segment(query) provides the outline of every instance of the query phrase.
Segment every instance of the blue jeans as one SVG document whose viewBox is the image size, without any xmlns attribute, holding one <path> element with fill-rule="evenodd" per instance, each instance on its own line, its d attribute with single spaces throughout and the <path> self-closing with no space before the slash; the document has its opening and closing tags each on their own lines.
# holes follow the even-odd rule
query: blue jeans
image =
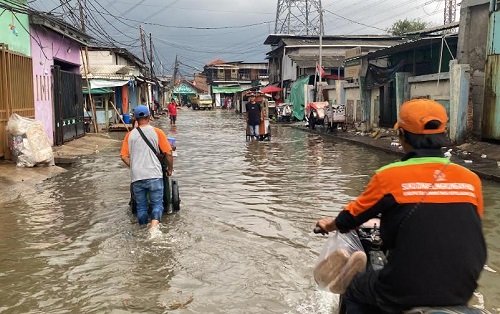
<svg viewBox="0 0 500 314">
<path fill-rule="evenodd" d="M 249 129 L 249 135 L 252 136 L 258 137 L 259 135 L 259 125 L 248 125 Z"/>
<path fill-rule="evenodd" d="M 132 190 L 136 201 L 137 207 L 137 216 L 139 224 L 142 225 L 147 224 L 149 220 L 148 209 L 150 203 L 152 211 L 151 215 L 151 219 L 160 221 L 164 210 L 163 204 L 163 200 L 164 188 L 163 179 L 149 179 L 137 181 L 132 183 Z M 148 201 L 148 193 L 149 195 L 149 204 Z"/>
</svg>

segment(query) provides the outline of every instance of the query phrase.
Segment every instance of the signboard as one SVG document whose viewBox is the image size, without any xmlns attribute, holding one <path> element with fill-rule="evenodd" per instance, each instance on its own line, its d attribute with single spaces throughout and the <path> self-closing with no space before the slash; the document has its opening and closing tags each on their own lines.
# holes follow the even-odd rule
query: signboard
<svg viewBox="0 0 500 314">
<path fill-rule="evenodd" d="M 361 68 L 361 64 L 357 64 L 359 65 L 352 65 L 348 66 L 346 65 L 344 72 L 345 79 L 346 78 L 359 79 Z"/>
<path fill-rule="evenodd" d="M 346 50 L 345 54 L 345 58 L 348 59 L 359 56 L 362 54 L 362 48 L 360 47 L 356 47 L 351 49 Z"/>
</svg>

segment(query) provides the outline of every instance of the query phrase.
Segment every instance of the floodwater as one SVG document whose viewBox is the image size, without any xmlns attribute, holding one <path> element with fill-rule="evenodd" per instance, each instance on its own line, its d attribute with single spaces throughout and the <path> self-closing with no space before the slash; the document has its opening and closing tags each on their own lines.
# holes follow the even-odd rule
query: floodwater
<svg viewBox="0 0 500 314">
<path fill-rule="evenodd" d="M 392 155 L 308 133 L 284 126 L 274 127 L 272 142 L 246 143 L 243 131 L 243 121 L 233 113 L 218 111 L 194 111 L 180 110 L 177 130 L 172 130 L 165 119 L 158 124 L 177 138 L 178 154 L 175 163 L 175 176 L 179 181 L 182 203 L 181 213 L 165 217 L 161 234 L 151 239 L 145 230 L 138 227 L 128 210 L 129 184 L 128 172 L 119 159 L 118 148 L 100 152 L 96 158 L 85 159 L 67 172 L 37 186 L 36 192 L 28 192 L 13 201 L 0 201 L 0 313 L 332 313 L 336 300 L 336 296 L 317 290 L 311 271 L 326 238 L 311 233 L 316 218 L 337 213 L 344 204 L 360 192 L 375 169 L 397 158 Z M 484 270 L 477 295 L 471 303 L 483 307 L 492 313 L 500 313 L 500 201 L 499 184 L 484 182 L 486 213 L 484 224 L 489 250 L 488 270 Z"/>
</svg>

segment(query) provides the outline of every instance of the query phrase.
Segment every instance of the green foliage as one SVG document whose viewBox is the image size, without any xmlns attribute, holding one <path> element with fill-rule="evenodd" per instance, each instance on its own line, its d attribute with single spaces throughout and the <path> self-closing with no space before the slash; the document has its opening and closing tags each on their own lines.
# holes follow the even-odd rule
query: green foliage
<svg viewBox="0 0 500 314">
<path fill-rule="evenodd" d="M 387 31 L 391 34 L 395 36 L 401 36 L 409 32 L 413 32 L 425 29 L 428 25 L 426 22 L 419 20 L 421 19 L 416 19 L 410 20 L 405 18 L 404 20 L 399 20 L 394 23 Z"/>
</svg>

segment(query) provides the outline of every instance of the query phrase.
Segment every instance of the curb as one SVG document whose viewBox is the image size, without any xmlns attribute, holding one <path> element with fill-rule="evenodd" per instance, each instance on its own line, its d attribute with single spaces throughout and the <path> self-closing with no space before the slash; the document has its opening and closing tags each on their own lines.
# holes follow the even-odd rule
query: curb
<svg viewBox="0 0 500 314">
<path fill-rule="evenodd" d="M 394 148 L 384 147 L 371 143 L 368 141 L 362 141 L 363 137 L 358 138 L 352 137 L 343 136 L 333 133 L 326 133 L 319 131 L 315 130 L 311 130 L 305 127 L 295 125 L 291 125 L 292 128 L 326 137 L 338 139 L 354 144 L 363 145 L 363 146 L 399 156 L 404 156 L 405 154 L 401 151 L 397 150 Z M 456 163 L 468 169 L 478 175 L 480 178 L 496 182 L 500 182 L 500 174 L 491 173 L 491 168 L 488 172 L 488 170 L 479 169 L 473 165 L 464 164 L 462 159 L 453 156 L 451 160 Z M 499 169 L 496 171 L 500 173 Z"/>
</svg>

